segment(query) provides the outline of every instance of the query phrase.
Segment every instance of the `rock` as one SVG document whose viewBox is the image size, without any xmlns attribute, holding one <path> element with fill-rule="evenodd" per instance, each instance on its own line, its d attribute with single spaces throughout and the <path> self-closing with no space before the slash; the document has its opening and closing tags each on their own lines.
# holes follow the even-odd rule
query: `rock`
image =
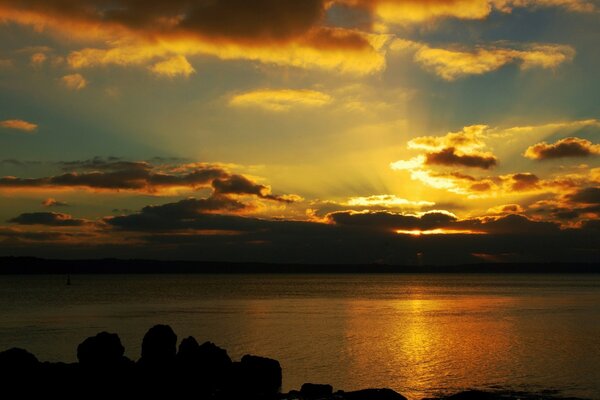
<svg viewBox="0 0 600 400">
<path fill-rule="evenodd" d="M 252 394 L 273 395 L 280 391 L 282 383 L 282 371 L 279 363 L 277 360 L 251 355 L 244 355 L 239 366 L 239 372 L 242 386 L 242 390 L 246 390 Z"/>
<path fill-rule="evenodd" d="M 349 400 L 407 400 L 404 396 L 390 389 L 385 388 L 383 389 L 367 389 L 349 392 L 344 392 L 344 399 Z"/>
<path fill-rule="evenodd" d="M 226 350 L 220 348 L 211 342 L 206 342 L 201 345 L 191 336 L 181 341 L 177 355 L 178 362 L 184 364 L 194 366 L 205 366 L 218 369 L 228 368 L 232 362 Z"/>
<path fill-rule="evenodd" d="M 123 361 L 124 348 L 117 334 L 113 334 L 106 332 L 100 332 L 95 336 L 86 338 L 77 348 L 77 357 L 81 366 L 87 368 L 112 367 L 122 365 Z"/>
<path fill-rule="evenodd" d="M 164 368 L 168 368 L 175 358 L 176 354 L 176 350 L 177 336 L 169 325 L 155 325 L 154 327 L 150 328 L 143 338 L 142 347 L 142 352 L 140 361 L 143 365 Z"/>
<path fill-rule="evenodd" d="M 225 350 L 220 348 L 211 342 L 206 342 L 201 345 L 192 337 L 187 337 L 181 343 L 176 358 L 176 365 L 178 373 L 186 380 L 194 383 L 196 391 L 205 392 L 212 392 L 217 389 L 225 388 L 227 380 L 230 376 L 231 372 L 232 361 Z"/>
<path fill-rule="evenodd" d="M 328 384 L 322 384 L 304 383 L 301 388 L 300 392 L 304 398 L 309 399 L 318 399 L 327 398 L 331 396 L 333 392 L 333 387 Z"/>
<path fill-rule="evenodd" d="M 37 358 L 26 350 L 19 348 L 12 348 L 0 353 L 0 371 L 7 371 L 5 372 L 31 370 L 39 366 L 40 364 Z"/>
</svg>

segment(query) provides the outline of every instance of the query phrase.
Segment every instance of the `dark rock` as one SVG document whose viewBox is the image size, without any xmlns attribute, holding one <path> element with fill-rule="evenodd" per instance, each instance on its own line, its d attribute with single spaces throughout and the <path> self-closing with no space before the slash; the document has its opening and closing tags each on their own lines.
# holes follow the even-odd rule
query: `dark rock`
<svg viewBox="0 0 600 400">
<path fill-rule="evenodd" d="M 322 384 L 304 383 L 302 386 L 300 391 L 303 397 L 307 399 L 320 399 L 329 397 L 333 394 L 333 389 L 331 385 L 327 384 Z"/>
<path fill-rule="evenodd" d="M 220 348 L 211 342 L 206 342 L 201 345 L 192 337 L 188 337 L 181 342 L 176 358 L 176 365 L 178 373 L 182 376 L 184 380 L 191 382 L 196 386 L 194 390 L 202 392 L 213 392 L 217 389 L 225 387 L 231 372 L 232 361 L 225 350 Z"/>
<path fill-rule="evenodd" d="M 89 368 L 112 367 L 122 365 L 123 361 L 124 348 L 122 345 L 118 335 L 105 332 L 101 332 L 95 336 L 86 338 L 77 348 L 77 357 L 81 366 L 85 368 Z"/>
<path fill-rule="evenodd" d="M 277 360 L 251 355 L 245 355 L 239 364 L 238 377 L 242 386 L 242 390 L 247 391 L 252 394 L 269 395 L 274 395 L 280 391 L 282 383 L 282 371 L 279 363 Z"/>
<path fill-rule="evenodd" d="M 12 348 L 7 350 L 0 353 L 0 371 L 13 371 L 17 370 L 19 371 L 30 370 L 38 367 L 40 363 L 34 355 L 30 353 L 26 350 L 19 348 Z"/>
<path fill-rule="evenodd" d="M 143 365 L 164 368 L 170 367 L 176 356 L 176 350 L 177 336 L 169 325 L 154 325 L 144 336 L 142 344 L 142 352 L 140 361 Z"/>
<path fill-rule="evenodd" d="M 178 363 L 194 367 L 209 367 L 213 369 L 225 369 L 230 367 L 232 362 L 226 351 L 211 342 L 206 342 L 201 345 L 191 336 L 181 341 L 177 355 Z"/>
<path fill-rule="evenodd" d="M 390 389 L 385 388 L 383 389 L 367 389 L 349 392 L 344 392 L 344 399 L 349 400 L 407 400 L 404 396 Z"/>
</svg>

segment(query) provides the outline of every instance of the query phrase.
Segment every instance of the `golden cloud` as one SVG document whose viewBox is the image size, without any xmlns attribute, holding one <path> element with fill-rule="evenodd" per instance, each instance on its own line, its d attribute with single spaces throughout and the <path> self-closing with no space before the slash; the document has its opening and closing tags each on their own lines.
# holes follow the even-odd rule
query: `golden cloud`
<svg viewBox="0 0 600 400">
<path fill-rule="evenodd" d="M 303 68 L 315 68 L 359 74 L 367 74 L 382 70 L 385 66 L 385 57 L 382 45 L 388 40 L 386 35 L 374 35 L 343 28 L 321 26 L 326 7 L 324 0 L 291 1 L 263 0 L 250 3 L 242 0 L 207 2 L 202 1 L 145 4 L 130 0 L 117 0 L 111 7 L 98 0 L 85 0 L 67 5 L 58 1 L 37 1 L 21 4 L 0 0 L 0 19 L 31 26 L 40 31 L 46 29 L 68 36 L 72 40 L 93 40 L 108 44 L 100 48 L 88 47 L 72 53 L 67 60 L 73 69 L 112 64 L 124 66 L 142 65 L 179 56 L 185 57 L 200 54 L 208 54 L 225 60 L 242 59 Z"/>
<path fill-rule="evenodd" d="M 535 67 L 547 69 L 556 67 L 562 63 L 572 60 L 576 52 L 571 46 L 561 45 L 533 45 L 523 50 L 492 47 L 488 48 L 482 47 L 470 50 L 433 48 L 423 44 L 418 47 L 414 57 L 415 61 L 445 80 L 452 81 L 467 75 L 480 75 L 497 70 L 508 64 L 515 63 L 519 64 L 521 69 L 530 69 Z"/>
<path fill-rule="evenodd" d="M 61 81 L 65 87 L 71 90 L 80 90 L 84 88 L 88 85 L 88 81 L 79 73 L 72 74 L 66 75 L 61 78 Z"/>
<path fill-rule="evenodd" d="M 594 144 L 588 140 L 575 137 L 568 137 L 551 144 L 544 142 L 538 143 L 530 147 L 525 151 L 524 156 L 531 159 L 538 160 L 542 160 L 569 157 L 585 157 L 593 155 L 600 155 L 600 144 Z"/>
<path fill-rule="evenodd" d="M 26 132 L 32 132 L 39 128 L 37 124 L 18 119 L 12 119 L 8 120 L 0 121 L 0 128 L 19 130 Z"/>
<path fill-rule="evenodd" d="M 585 128 L 595 128 L 599 123 L 595 120 L 583 120 L 524 127 L 515 127 L 506 129 L 492 128 L 485 125 L 468 126 L 457 132 L 451 132 L 443 136 L 424 136 L 414 138 L 407 143 L 410 149 L 423 151 L 418 155 L 409 159 L 392 162 L 389 168 L 399 171 L 407 171 L 411 179 L 430 187 L 473 198 L 486 198 L 547 193 L 563 195 L 583 186 L 600 182 L 600 168 L 588 168 L 580 169 L 573 173 L 558 171 L 548 177 L 542 177 L 530 172 L 516 172 L 497 175 L 465 174 L 456 167 L 476 167 L 480 169 L 488 169 L 496 164 L 497 160 L 493 154 L 485 151 L 486 143 L 493 140 L 495 150 L 502 147 L 502 143 L 510 143 L 511 147 L 515 147 L 514 140 L 522 141 L 530 135 L 538 138 L 540 133 L 548 135 Z M 528 156 L 535 159 L 596 154 L 598 148 L 587 140 L 576 138 L 567 138 L 550 145 L 541 142 L 529 148 L 527 152 Z"/>
<path fill-rule="evenodd" d="M 364 206 L 368 207 L 379 206 L 388 208 L 399 207 L 429 207 L 435 205 L 435 202 L 425 201 L 413 201 L 393 195 L 371 195 L 373 196 L 359 197 L 353 197 L 349 199 L 346 204 L 349 206 Z"/>
<path fill-rule="evenodd" d="M 510 13 L 516 8 L 560 7 L 573 12 L 589 12 L 597 9 L 591 1 L 583 0 L 339 0 L 338 2 L 349 6 L 360 7 L 369 11 L 377 18 L 384 23 L 398 24 L 419 23 L 434 19 L 446 18 L 469 19 L 485 19 L 495 10 L 505 13 Z"/>
<path fill-rule="evenodd" d="M 156 75 L 170 78 L 174 78 L 179 76 L 188 77 L 195 72 L 195 70 L 184 56 L 178 55 L 170 58 L 164 61 L 158 62 L 153 65 L 149 67 L 150 71 Z"/>
<path fill-rule="evenodd" d="M 312 90 L 272 89 L 262 89 L 234 95 L 229 101 L 229 105 L 235 107 L 258 107 L 270 111 L 287 111 L 294 107 L 319 107 L 330 103 L 333 99 L 329 95 L 321 92 Z"/>
</svg>

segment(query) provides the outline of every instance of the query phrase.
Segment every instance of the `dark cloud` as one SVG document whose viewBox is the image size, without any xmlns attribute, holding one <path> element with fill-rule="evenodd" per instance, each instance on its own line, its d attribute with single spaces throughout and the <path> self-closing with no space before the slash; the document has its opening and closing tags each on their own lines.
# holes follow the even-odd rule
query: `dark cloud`
<svg viewBox="0 0 600 400">
<path fill-rule="evenodd" d="M 126 190 L 152 193 L 163 189 L 185 187 L 192 189 L 205 188 L 214 188 L 214 201 L 223 201 L 219 196 L 234 195 L 253 195 L 264 199 L 283 202 L 293 202 L 297 197 L 292 195 L 280 196 L 272 194 L 269 187 L 255 182 L 241 175 L 229 173 L 223 166 L 199 163 L 175 165 L 153 165 L 145 161 L 135 162 L 130 161 L 95 158 L 91 160 L 66 162 L 59 163 L 63 169 L 72 171 L 55 176 L 36 178 L 22 178 L 11 176 L 0 177 L 0 187 L 21 189 L 50 187 L 55 188 L 84 188 L 100 190 Z"/>
<path fill-rule="evenodd" d="M 600 204 L 600 187 L 589 187 L 587 188 L 583 188 L 572 194 L 567 196 L 567 199 L 574 202 L 588 204 Z"/>
<path fill-rule="evenodd" d="M 427 153 L 425 163 L 429 165 L 436 165 L 457 166 L 472 167 L 476 168 L 489 169 L 497 164 L 497 160 L 494 156 L 485 154 L 457 154 L 455 147 L 449 147 L 437 152 Z"/>
<path fill-rule="evenodd" d="M 382 211 L 366 212 L 340 211 L 328 214 L 328 219 L 334 223 L 340 225 L 380 229 L 411 229 L 428 230 L 437 228 L 446 227 L 456 220 L 456 217 L 450 214 L 432 211 L 424 214 L 420 216 Z"/>
<path fill-rule="evenodd" d="M 24 213 L 7 221 L 11 223 L 23 225 L 36 225 L 59 226 L 82 226 L 88 224 L 88 221 L 81 219 L 77 219 L 68 214 L 52 212 L 36 212 L 32 213 Z"/>
<path fill-rule="evenodd" d="M 0 236 L 3 240 L 0 243 L 25 241 L 28 242 L 36 242 L 59 241 L 68 240 L 75 235 L 67 232 L 47 231 L 24 231 L 2 227 L 0 225 Z"/>
<path fill-rule="evenodd" d="M 227 177 L 214 179 L 212 185 L 216 194 L 245 194 L 254 195 L 258 197 L 277 201 L 288 202 L 293 202 L 288 198 L 270 194 L 270 189 L 266 186 L 256 183 L 241 175 L 232 175 Z"/>
<path fill-rule="evenodd" d="M 540 180 L 536 175 L 529 173 L 517 173 L 510 176 L 510 190 L 515 191 L 526 191 L 536 189 L 538 188 L 538 184 Z"/>
<path fill-rule="evenodd" d="M 141 211 L 142 214 L 149 214 L 169 219 L 185 219 L 194 218 L 203 213 L 208 213 L 217 211 L 222 212 L 230 212 L 239 211 L 247 208 L 248 206 L 236 200 L 224 196 L 214 195 L 205 199 L 188 198 L 178 202 L 155 206 L 146 206 Z"/>
<path fill-rule="evenodd" d="M 560 231 L 560 225 L 555 222 L 533 220 L 519 214 L 509 214 L 498 218 L 490 217 L 458 221 L 454 226 L 477 231 L 482 231 L 494 235 L 530 234 L 535 235 L 544 235 L 556 233 Z"/>
<path fill-rule="evenodd" d="M 16 10 L 38 13 L 42 15 L 110 28 L 119 27 L 151 37 L 164 36 L 180 36 L 254 42 L 263 41 L 276 42 L 287 41 L 302 35 L 320 23 L 324 15 L 326 0 L 257 0 L 249 2 L 244 0 L 221 0 L 217 1 L 195 0 L 149 0 L 141 2 L 137 0 L 117 0 L 110 2 L 99 0 L 64 1 L 60 0 L 32 0 L 27 2 L 0 1 L 0 3 Z"/>
<path fill-rule="evenodd" d="M 547 144 L 546 142 L 542 142 L 529 147 L 526 151 L 524 155 L 529 158 L 537 160 L 543 160 L 570 157 L 585 157 L 600 154 L 600 145 L 594 144 L 588 140 L 575 137 L 570 137 L 559 140 L 552 144 Z"/>
</svg>

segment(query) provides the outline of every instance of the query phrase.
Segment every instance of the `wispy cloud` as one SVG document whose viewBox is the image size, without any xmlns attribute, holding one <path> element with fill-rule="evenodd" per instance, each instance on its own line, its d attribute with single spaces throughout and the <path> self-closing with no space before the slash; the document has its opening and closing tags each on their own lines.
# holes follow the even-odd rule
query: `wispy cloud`
<svg viewBox="0 0 600 400">
<path fill-rule="evenodd" d="M 0 121 L 0 128 L 18 130 L 26 132 L 32 132 L 39 128 L 37 124 L 22 120 L 18 119 L 13 119 L 9 120 Z"/>
<path fill-rule="evenodd" d="M 273 89 L 262 89 L 236 94 L 231 97 L 229 101 L 229 105 L 235 107 L 258 107 L 270 111 L 288 111 L 293 108 L 298 107 L 319 107 L 328 104 L 332 101 L 332 97 L 325 93 L 313 90 Z"/>
<path fill-rule="evenodd" d="M 78 73 L 66 75 L 61 78 L 62 84 L 67 88 L 71 90 L 76 90 L 78 91 L 85 88 L 89 83 L 82 75 Z"/>
</svg>

